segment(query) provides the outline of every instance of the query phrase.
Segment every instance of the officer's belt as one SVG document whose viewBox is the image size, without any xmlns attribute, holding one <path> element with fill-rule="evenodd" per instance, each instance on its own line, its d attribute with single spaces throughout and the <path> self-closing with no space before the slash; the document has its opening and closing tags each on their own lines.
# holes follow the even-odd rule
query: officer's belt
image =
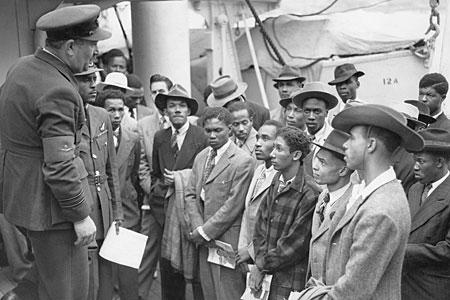
<svg viewBox="0 0 450 300">
<path fill-rule="evenodd" d="M 93 175 L 88 175 L 88 183 L 92 185 L 96 185 L 104 183 L 107 179 L 107 175 L 101 174 L 102 175 L 91 176 Z"/>
</svg>

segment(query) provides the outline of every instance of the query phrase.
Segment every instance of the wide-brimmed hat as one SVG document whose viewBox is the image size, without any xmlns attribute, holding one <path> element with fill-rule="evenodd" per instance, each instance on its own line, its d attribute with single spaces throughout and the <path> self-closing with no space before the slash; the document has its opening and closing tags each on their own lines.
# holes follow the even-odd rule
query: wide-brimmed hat
<svg viewBox="0 0 450 300">
<path fill-rule="evenodd" d="M 326 106 L 328 110 L 334 108 L 338 104 L 338 100 L 332 93 L 332 92 L 328 86 L 321 82 L 311 82 L 305 84 L 303 88 L 299 91 L 291 95 L 292 100 L 298 107 L 302 107 L 304 101 L 311 98 L 315 98 L 320 99 L 326 102 Z"/>
<path fill-rule="evenodd" d="M 343 144 L 347 141 L 350 136 L 350 135 L 342 131 L 334 129 L 328 136 L 325 141 L 321 144 L 313 142 L 313 144 L 317 145 L 319 147 L 336 153 L 341 155 L 345 155 L 345 149 L 343 148 Z"/>
<path fill-rule="evenodd" d="M 436 119 L 430 115 L 430 110 L 428 106 L 424 103 L 418 100 L 405 100 L 404 102 L 417 107 L 419 111 L 418 120 L 426 124 L 431 124 L 437 121 L 436 120 Z"/>
<path fill-rule="evenodd" d="M 424 146 L 421 152 L 423 151 L 425 152 L 429 151 L 434 152 L 432 151 L 441 152 L 450 152 L 450 133 L 446 130 L 438 128 L 428 128 L 417 132 L 423 138 L 424 142 Z"/>
<path fill-rule="evenodd" d="M 281 99 L 279 102 L 280 105 L 284 108 L 286 108 L 291 102 L 292 104 L 292 98 L 283 98 L 285 99 Z"/>
<path fill-rule="evenodd" d="M 332 127 L 339 130 L 349 133 L 352 128 L 359 125 L 370 126 L 376 126 L 397 134 L 402 139 L 401 144 L 406 150 L 414 152 L 422 150 L 423 146 L 423 139 L 413 130 L 407 126 L 407 121 L 403 114 L 393 109 L 383 105 L 371 104 L 366 104 L 366 105 L 350 107 L 342 111 L 335 116 L 332 122 Z"/>
<path fill-rule="evenodd" d="M 358 71 L 353 64 L 348 63 L 337 66 L 334 71 L 334 77 L 336 78 L 328 83 L 330 85 L 335 85 L 339 83 L 344 82 L 353 76 L 360 77 L 366 74 L 362 71 Z"/>
<path fill-rule="evenodd" d="M 284 65 L 280 73 L 277 78 L 273 78 L 272 80 L 275 81 L 274 87 L 277 88 L 277 83 L 280 81 L 285 81 L 298 80 L 301 82 L 305 81 L 306 79 L 305 77 L 301 76 L 299 72 L 294 68 L 288 65 Z"/>
<path fill-rule="evenodd" d="M 56 9 L 45 14 L 39 18 L 36 24 L 37 29 L 46 31 L 48 38 L 54 40 L 83 39 L 93 41 L 98 41 L 107 39 L 111 37 L 111 33 L 100 28 L 97 19 L 100 13 L 100 7 L 92 4 L 82 5 L 68 6 Z"/>
<path fill-rule="evenodd" d="M 232 79 L 230 75 L 224 75 L 214 80 L 210 85 L 212 92 L 207 98 L 207 102 L 208 106 L 213 107 L 222 107 L 232 100 L 240 96 L 245 92 L 247 88 L 247 84 L 243 82 L 237 82 Z"/>
<path fill-rule="evenodd" d="M 101 82 L 97 84 L 97 91 L 102 92 L 106 86 L 112 86 L 123 89 L 125 90 L 127 94 L 132 91 L 132 89 L 128 87 L 128 81 L 126 75 L 120 72 L 110 72 L 106 77 L 104 82 Z"/>
<path fill-rule="evenodd" d="M 191 115 L 193 115 L 197 112 L 198 108 L 198 102 L 194 99 L 190 97 L 189 96 L 185 88 L 179 84 L 175 84 L 168 92 L 168 94 L 164 94 L 160 93 L 155 97 L 155 104 L 158 109 L 162 110 L 166 109 L 167 101 L 169 99 L 174 99 L 181 100 L 185 101 L 190 109 L 191 113 Z"/>
</svg>

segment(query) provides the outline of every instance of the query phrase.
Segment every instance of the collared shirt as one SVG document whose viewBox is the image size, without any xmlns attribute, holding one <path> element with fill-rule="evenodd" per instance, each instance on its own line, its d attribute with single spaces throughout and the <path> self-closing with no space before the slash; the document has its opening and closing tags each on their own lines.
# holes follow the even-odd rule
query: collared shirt
<svg viewBox="0 0 450 300">
<path fill-rule="evenodd" d="M 290 185 L 293 181 L 295 178 L 295 176 L 290 179 L 286 181 L 284 179 L 283 174 L 280 174 L 279 180 L 280 182 L 278 188 L 278 192 L 280 192 Z"/>
<path fill-rule="evenodd" d="M 445 181 L 450 174 L 450 173 L 448 170 L 446 174 L 447 175 L 445 175 L 440 179 L 432 183 L 431 184 L 431 188 L 428 192 L 427 197 L 440 185 Z"/>
<path fill-rule="evenodd" d="M 117 129 L 113 131 L 113 137 L 114 147 L 118 148 L 117 147 L 119 142 L 118 138 L 120 135 L 120 127 L 121 126 L 117 127 Z"/>
<path fill-rule="evenodd" d="M 392 166 L 389 169 L 377 176 L 371 183 L 366 186 L 364 181 L 362 182 L 356 192 L 352 194 L 352 196 L 349 200 L 348 205 L 347 203 L 346 210 L 348 211 L 350 207 L 354 204 L 359 197 L 361 197 L 364 199 L 370 196 L 370 194 L 376 190 L 383 185 L 397 178 L 394 170 Z"/>
<path fill-rule="evenodd" d="M 324 215 L 327 215 L 327 213 L 336 202 L 338 199 L 342 197 L 350 186 L 351 185 L 351 181 L 344 186 L 335 191 L 331 192 L 328 192 L 330 197 L 330 200 L 325 207 L 324 211 Z"/>
<path fill-rule="evenodd" d="M 182 146 L 188 130 L 189 128 L 189 122 L 187 121 L 179 130 L 178 128 L 177 141 L 178 149 L 181 149 Z M 172 135 L 174 134 L 177 129 L 174 128 L 172 124 L 171 127 L 172 131 Z"/>
<path fill-rule="evenodd" d="M 312 141 L 318 144 L 322 145 L 326 139 L 333 129 L 326 119 L 325 118 L 324 124 L 320 130 L 313 135 L 314 137 L 314 139 Z M 318 147 L 315 145 L 313 145 L 312 149 L 315 153 L 316 152 Z M 309 132 L 307 133 L 311 136 L 312 136 Z"/>
<path fill-rule="evenodd" d="M 442 114 L 443 114 L 443 112 L 441 109 L 440 111 L 433 115 L 431 116 L 436 119 Z"/>
</svg>

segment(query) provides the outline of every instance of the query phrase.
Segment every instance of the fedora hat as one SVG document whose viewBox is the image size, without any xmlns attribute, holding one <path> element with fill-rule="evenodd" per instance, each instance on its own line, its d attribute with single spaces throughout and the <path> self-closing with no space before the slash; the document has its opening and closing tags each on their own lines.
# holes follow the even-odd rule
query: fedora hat
<svg viewBox="0 0 450 300">
<path fill-rule="evenodd" d="M 426 124 L 431 124 L 437 121 L 436 120 L 436 119 L 430 115 L 430 110 L 428 106 L 424 103 L 418 100 L 405 100 L 404 102 L 415 106 L 417 107 L 419 111 L 418 120 Z"/>
<path fill-rule="evenodd" d="M 343 147 L 343 144 L 347 141 L 350 136 L 350 135 L 342 131 L 334 129 L 330 133 L 324 142 L 321 144 L 313 142 L 313 144 L 317 145 L 319 147 L 336 153 L 341 155 L 345 155 L 345 151 Z"/>
<path fill-rule="evenodd" d="M 306 79 L 305 77 L 301 76 L 299 72 L 292 67 L 288 65 L 284 65 L 280 73 L 277 78 L 273 78 L 272 80 L 275 81 L 274 87 L 277 88 L 277 83 L 280 81 L 285 81 L 298 80 L 301 82 L 305 81 Z"/>
<path fill-rule="evenodd" d="M 169 99 L 171 99 L 182 100 L 186 102 L 191 112 L 190 115 L 194 115 L 197 112 L 198 108 L 198 104 L 196 100 L 192 98 L 190 98 L 187 92 L 183 86 L 179 84 L 175 84 L 169 91 L 168 94 L 164 94 L 160 93 L 155 97 L 155 104 L 158 109 L 162 110 L 166 109 L 167 101 Z"/>
<path fill-rule="evenodd" d="M 382 128 L 398 135 L 401 139 L 401 145 L 407 150 L 413 152 L 422 150 L 423 146 L 423 139 L 413 130 L 407 126 L 407 121 L 403 114 L 393 109 L 383 105 L 371 104 L 366 104 L 366 105 L 350 107 L 342 111 L 336 115 L 332 122 L 332 127 L 339 130 L 349 133 L 352 128 L 359 125 L 372 126 L 376 126 Z"/>
<path fill-rule="evenodd" d="M 291 102 L 292 104 L 292 98 L 283 98 L 285 99 L 281 99 L 279 102 L 280 105 L 284 108 L 286 108 Z"/>
<path fill-rule="evenodd" d="M 232 100 L 240 96 L 245 92 L 247 88 L 247 84 L 243 82 L 237 82 L 232 79 L 230 75 L 224 75 L 214 80 L 210 85 L 212 92 L 207 98 L 207 102 L 208 106 L 213 107 L 222 107 Z"/>
<path fill-rule="evenodd" d="M 97 91 L 102 92 L 106 86 L 113 86 L 119 88 L 124 89 L 128 95 L 128 93 L 133 90 L 132 89 L 128 87 L 128 81 L 126 75 L 120 72 L 110 72 L 106 77 L 104 82 L 101 82 L 97 84 Z"/>
<path fill-rule="evenodd" d="M 353 64 L 348 63 L 337 66 L 334 71 L 334 77 L 336 78 L 328 83 L 330 85 L 335 85 L 344 82 L 353 76 L 360 77 L 364 75 L 365 75 L 365 73 L 361 71 L 356 70 L 355 66 Z"/>
<path fill-rule="evenodd" d="M 292 100 L 298 107 L 302 107 L 304 101 L 311 98 L 315 98 L 320 99 L 326 102 L 326 106 L 328 110 L 334 108 L 338 104 L 338 100 L 332 93 L 329 87 L 321 82 L 309 82 L 311 83 L 306 83 L 302 89 L 292 95 Z"/>
<path fill-rule="evenodd" d="M 441 152 L 450 152 L 450 133 L 446 130 L 438 128 L 428 128 L 417 132 L 423 138 L 424 142 L 424 146 L 421 152 L 428 152 L 426 151 L 434 152 L 432 151 Z"/>
</svg>

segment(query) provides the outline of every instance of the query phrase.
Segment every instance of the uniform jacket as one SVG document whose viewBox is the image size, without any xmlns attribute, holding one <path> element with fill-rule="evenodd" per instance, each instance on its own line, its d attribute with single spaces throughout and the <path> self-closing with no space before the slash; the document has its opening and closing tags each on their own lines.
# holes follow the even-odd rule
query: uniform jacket
<svg viewBox="0 0 450 300">
<path fill-rule="evenodd" d="M 238 241 L 243 209 L 244 210 L 245 198 L 253 173 L 255 166 L 255 162 L 249 155 L 232 143 L 231 143 L 212 170 L 204 185 L 205 199 L 200 198 L 202 187 L 202 177 L 207 159 L 211 148 L 208 147 L 200 152 L 195 159 L 192 168 L 193 172 L 188 184 L 186 194 L 186 207 L 190 221 L 191 232 L 201 225 L 208 238 L 219 240 L 232 245 L 233 249 L 237 250 Z"/>
<path fill-rule="evenodd" d="M 424 204 L 420 207 L 421 196 L 424 189 L 424 185 L 418 182 L 411 187 L 408 197 L 411 211 L 412 223 L 403 267 L 402 286 L 402 299 L 450 299 L 450 182 L 450 177 L 448 177 L 429 195 Z"/>
<path fill-rule="evenodd" d="M 241 149 L 245 151 L 251 156 L 256 159 L 255 154 L 255 145 L 257 140 L 256 135 L 257 137 L 257 131 L 253 128 L 251 128 L 251 130 L 245 142 L 242 146 Z M 232 138 L 235 143 L 237 144 L 237 138 L 233 136 Z"/>
<path fill-rule="evenodd" d="M 438 128 L 450 131 L 450 121 L 447 116 L 443 113 L 442 113 L 436 118 L 436 122 L 429 125 L 428 128 Z"/>
<path fill-rule="evenodd" d="M 347 212 L 345 207 L 341 207 L 335 214 L 330 225 L 330 235 L 326 246 L 325 271 L 324 284 L 331 287 L 331 289 L 322 299 L 350 299 L 354 300 L 363 299 L 401 299 L 400 285 L 401 277 L 401 271 L 410 225 L 410 214 L 407 200 L 400 182 L 396 179 L 381 186 L 364 199 L 360 196 Z"/>
<path fill-rule="evenodd" d="M 3 150 L 0 165 L 0 198 L 2 202 L 1 208 L 10 223 L 32 230 L 44 230 L 58 228 L 71 228 L 73 222 L 79 221 L 89 216 L 92 200 L 88 186 L 86 170 L 76 148 L 80 141 L 80 130 L 85 118 L 84 109 L 72 71 L 60 60 L 39 48 L 35 54 L 21 58 L 9 71 L 0 93 L 0 129 Z"/>
<path fill-rule="evenodd" d="M 319 210 L 323 203 L 324 196 L 329 192 L 326 190 L 321 193 L 318 199 L 313 216 L 312 227 L 312 235 L 310 243 L 309 262 L 309 273 L 308 277 L 311 276 L 321 281 L 323 281 L 325 270 L 325 261 L 326 248 L 328 240 L 331 221 L 334 216 L 336 211 L 347 205 L 348 201 L 352 195 L 353 185 L 350 185 L 344 193 L 329 209 L 328 217 L 324 218 L 323 222 L 320 221 Z"/>
<path fill-rule="evenodd" d="M 254 229 L 258 210 L 261 203 L 268 193 L 270 185 L 271 185 L 273 178 L 277 172 L 273 167 L 267 170 L 265 164 L 262 164 L 257 167 L 255 171 L 246 196 L 245 204 L 245 208 L 242 219 L 238 248 L 240 249 L 246 247 L 247 247 L 251 257 L 254 261 L 253 237 Z M 266 170 L 266 176 L 264 180 L 259 187 L 258 191 L 255 191 L 257 181 L 261 175 L 264 170 Z"/>
<path fill-rule="evenodd" d="M 94 201 L 92 208 L 91 216 L 95 223 L 97 228 L 97 239 L 103 239 L 106 235 L 107 231 L 113 220 L 123 218 L 118 173 L 115 150 L 113 139 L 113 132 L 108 113 L 102 108 L 88 105 L 86 110 L 87 118 L 87 122 L 82 129 L 82 140 L 80 144 L 80 155 L 87 171 L 90 190 Z"/>
<path fill-rule="evenodd" d="M 273 274 L 271 285 L 273 290 L 269 297 L 274 298 L 273 291 L 278 291 L 277 286 L 294 290 L 300 290 L 304 289 L 308 260 L 309 246 L 311 235 L 312 218 L 318 194 L 309 186 L 308 181 L 313 180 L 305 175 L 302 167 L 300 167 L 298 173 L 292 183 L 282 191 L 278 192 L 280 173 L 275 175 L 267 195 L 262 202 L 258 212 L 253 239 L 255 254 L 255 263 L 259 269 L 268 274 Z"/>
<path fill-rule="evenodd" d="M 172 127 L 156 132 L 154 139 L 152 162 L 152 170 L 151 174 L 152 180 L 151 192 L 149 196 L 149 202 L 150 206 L 155 213 L 161 212 L 162 208 L 164 213 L 167 207 L 166 195 L 168 190 L 168 186 L 164 184 L 164 169 L 173 170 L 191 169 L 195 158 L 200 151 L 207 147 L 207 138 L 202 128 L 190 124 L 181 148 L 176 155 L 171 146 Z M 156 217 L 164 224 L 164 218 L 162 219 L 158 216 Z"/>
<path fill-rule="evenodd" d="M 137 193 L 137 188 L 139 184 L 138 174 L 140 157 L 140 143 L 138 131 L 134 128 L 122 125 L 121 127 L 119 144 L 116 153 L 116 158 L 119 174 L 120 192 L 124 217 L 123 227 L 130 228 L 139 224 L 140 222 L 140 208 L 138 204 Z"/>
<path fill-rule="evenodd" d="M 253 126 L 257 131 L 264 123 L 264 122 L 270 119 L 270 113 L 268 109 L 256 103 L 249 101 L 245 102 L 251 107 L 255 114 L 253 118 Z"/>
</svg>

